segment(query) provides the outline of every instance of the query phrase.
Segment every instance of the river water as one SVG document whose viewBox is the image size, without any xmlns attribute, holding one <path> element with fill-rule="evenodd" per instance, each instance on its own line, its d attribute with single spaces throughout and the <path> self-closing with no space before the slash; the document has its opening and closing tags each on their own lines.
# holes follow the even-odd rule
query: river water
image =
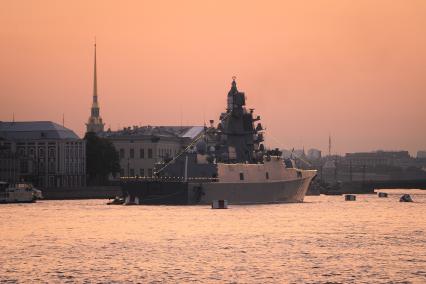
<svg viewBox="0 0 426 284">
<path fill-rule="evenodd" d="M 206 206 L 107 206 L 105 200 L 51 201 L 40 201 L 34 204 L 14 204 L 0 205 L 0 282 L 21 283 L 180 283 L 198 282 L 213 283 L 426 283 L 426 191 L 409 191 L 415 203 L 399 203 L 400 191 L 390 191 L 390 198 L 379 198 L 375 195 L 358 195 L 355 202 L 345 202 L 343 196 L 307 196 L 304 203 L 296 204 L 232 206 L 227 210 L 213 210 Z"/>
</svg>

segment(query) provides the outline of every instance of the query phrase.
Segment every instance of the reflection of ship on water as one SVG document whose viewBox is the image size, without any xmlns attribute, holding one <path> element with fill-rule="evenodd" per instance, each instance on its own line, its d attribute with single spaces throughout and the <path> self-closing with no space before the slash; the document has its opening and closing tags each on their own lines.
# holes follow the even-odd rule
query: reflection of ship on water
<svg viewBox="0 0 426 284">
<path fill-rule="evenodd" d="M 315 170 L 300 170 L 283 161 L 280 150 L 267 151 L 262 143 L 264 130 L 261 123 L 254 124 L 261 119 L 253 116 L 253 109 L 246 110 L 245 105 L 246 98 L 244 92 L 239 92 L 234 78 L 232 85 L 227 97 L 227 110 L 220 115 L 220 121 L 216 127 L 211 123 L 211 127 L 205 127 L 204 133 L 196 139 L 179 155 L 163 164 L 158 165 L 155 178 L 140 178 L 130 177 L 122 179 L 122 185 L 123 193 L 128 203 L 145 204 L 206 204 L 218 199 L 226 199 L 231 204 L 302 202 L 309 186 L 316 174 Z"/>
</svg>

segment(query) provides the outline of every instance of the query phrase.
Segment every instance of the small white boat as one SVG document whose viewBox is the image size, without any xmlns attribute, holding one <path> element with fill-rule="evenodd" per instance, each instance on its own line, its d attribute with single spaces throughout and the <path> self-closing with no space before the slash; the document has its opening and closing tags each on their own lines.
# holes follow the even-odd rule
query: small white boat
<svg viewBox="0 0 426 284">
<path fill-rule="evenodd" d="M 0 203 L 27 203 L 34 202 L 38 199 L 42 199 L 42 192 L 34 188 L 31 184 L 21 183 L 16 184 L 12 185 L 6 182 L 0 182 Z"/>
</svg>

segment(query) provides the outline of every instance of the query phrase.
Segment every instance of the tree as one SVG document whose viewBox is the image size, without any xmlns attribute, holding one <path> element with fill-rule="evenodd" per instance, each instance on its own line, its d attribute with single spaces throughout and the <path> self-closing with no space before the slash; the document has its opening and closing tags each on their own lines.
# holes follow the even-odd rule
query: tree
<svg viewBox="0 0 426 284">
<path fill-rule="evenodd" d="M 84 138 L 86 141 L 86 171 L 88 175 L 89 180 L 89 184 L 104 184 L 107 180 L 109 173 L 114 175 L 120 171 L 119 156 L 113 144 L 108 140 L 104 138 L 98 137 L 94 132 L 87 132 Z"/>
</svg>

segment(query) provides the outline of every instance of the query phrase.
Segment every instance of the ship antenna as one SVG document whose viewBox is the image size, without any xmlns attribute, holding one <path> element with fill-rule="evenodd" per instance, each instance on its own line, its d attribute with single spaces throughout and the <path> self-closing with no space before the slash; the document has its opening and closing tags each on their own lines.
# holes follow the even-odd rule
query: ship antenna
<svg viewBox="0 0 426 284">
<path fill-rule="evenodd" d="M 207 126 L 206 124 L 205 113 L 205 109 L 203 109 L 203 120 L 204 128 L 208 127 Z"/>
</svg>

